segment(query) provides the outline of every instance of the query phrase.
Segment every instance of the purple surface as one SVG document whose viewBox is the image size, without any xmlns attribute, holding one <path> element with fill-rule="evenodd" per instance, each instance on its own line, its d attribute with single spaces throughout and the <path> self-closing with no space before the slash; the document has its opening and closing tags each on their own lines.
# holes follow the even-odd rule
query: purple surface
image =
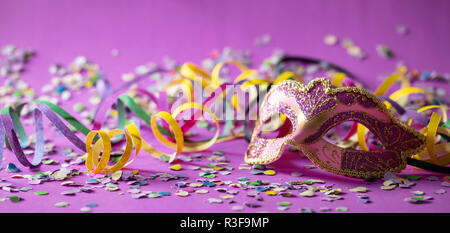
<svg viewBox="0 0 450 233">
<path fill-rule="evenodd" d="M 235 49 L 248 49 L 252 51 L 254 64 L 259 64 L 277 48 L 294 55 L 302 55 L 324 59 L 346 68 L 362 79 L 373 89 L 381 81 L 376 77 L 392 72 L 398 61 L 403 61 L 410 67 L 420 70 L 435 70 L 442 73 L 449 72 L 450 50 L 449 38 L 450 32 L 450 3 L 446 1 L 247 1 L 118 1 L 25 1 L 2 1 L 0 3 L 0 47 L 11 43 L 21 48 L 33 48 L 37 54 L 21 77 L 37 90 L 51 79 L 47 68 L 54 63 L 68 64 L 77 56 L 82 55 L 99 64 L 114 88 L 120 87 L 122 74 L 133 71 L 136 66 L 152 61 L 160 62 L 165 55 L 182 62 L 190 61 L 198 63 L 214 49 L 220 50 L 227 45 Z M 303 167 L 311 161 L 287 151 L 280 161 L 273 164 L 278 174 L 274 176 L 251 175 L 249 170 L 237 170 L 247 145 L 243 139 L 214 145 L 211 150 L 224 150 L 234 169 L 231 175 L 225 176 L 219 174 L 216 179 L 237 181 L 237 177 L 248 177 L 252 180 L 260 179 L 281 183 L 291 180 L 321 179 L 345 192 L 344 199 L 331 202 L 321 201 L 322 192 L 311 198 L 301 197 L 287 198 L 262 194 L 264 201 L 260 202 L 246 196 L 246 191 L 241 189 L 235 198 L 236 204 L 208 204 L 207 197 L 219 198 L 220 193 L 211 188 L 208 194 L 192 194 L 187 197 L 177 197 L 172 187 L 176 181 L 162 182 L 157 179 L 141 189 L 146 190 L 172 192 L 172 196 L 155 199 L 131 199 L 126 182 L 120 184 L 121 190 L 113 193 L 100 188 L 91 193 L 79 193 L 75 196 L 62 196 L 60 192 L 70 189 L 57 182 L 49 182 L 42 185 L 29 185 L 25 179 L 13 179 L 2 168 L 0 176 L 19 188 L 24 186 L 33 187 L 30 191 L 16 193 L 25 200 L 18 203 L 7 201 L 0 203 L 0 212 L 77 212 L 87 203 L 97 203 L 98 207 L 93 208 L 93 212 L 232 212 L 231 205 L 243 205 L 244 201 L 259 202 L 263 206 L 254 209 L 244 208 L 248 212 L 277 212 L 277 202 L 284 201 L 293 202 L 288 212 L 298 212 L 300 208 L 311 208 L 319 213 L 319 207 L 330 207 L 334 213 L 336 207 L 345 206 L 352 212 L 450 212 L 450 194 L 434 194 L 434 190 L 449 188 L 440 186 L 443 176 L 408 167 L 402 174 L 423 176 L 411 189 L 380 190 L 381 181 L 367 185 L 361 180 L 337 176 L 318 169 L 307 169 Z M 188 183 L 200 178 L 196 170 L 169 171 L 168 164 L 160 162 L 142 152 L 129 169 L 139 169 L 143 175 L 161 172 L 189 176 Z M 369 57 L 362 61 L 349 56 L 341 46 L 330 47 L 323 43 L 324 36 L 329 34 L 351 38 Z M 415 204 L 404 202 L 404 198 L 414 196 L 413 190 L 420 190 L 435 198 L 427 203 Z M 359 186 L 369 187 L 370 204 L 359 203 L 356 194 L 347 190 Z M 379 57 L 375 49 L 377 44 L 385 44 L 393 50 L 396 59 L 387 60 Z M 273 41 L 269 46 L 254 48 L 254 39 L 264 34 L 271 34 Z M 6 151 L 4 165 L 12 161 L 22 170 L 21 174 L 34 174 L 16 161 L 11 152 Z M 58 147 L 72 146 L 66 141 L 50 133 L 47 126 L 46 137 L 55 138 L 54 142 Z M 404 24 L 411 30 L 407 36 L 397 35 L 394 28 L 399 24 Z M 84 175 L 71 179 L 83 185 L 88 177 Z M 58 209 L 54 204 L 65 200 L 70 206 Z M 56 170 L 59 166 L 43 165 L 41 171 Z M 438 175 L 440 181 L 429 181 L 425 179 L 429 175 Z M 76 99 L 62 105 L 73 114 L 71 105 Z M 305 175 L 299 178 L 289 176 L 294 170 Z M 33 195 L 37 191 L 49 191 L 49 195 L 39 196 Z M 191 164 L 206 167 L 206 159 Z M 15 194 L 0 190 L 0 198 Z M 119 49 L 118 57 L 111 56 L 111 49 Z M 56 155 L 51 158 L 62 162 L 64 156 Z M 182 162 L 183 168 L 189 164 Z"/>
</svg>

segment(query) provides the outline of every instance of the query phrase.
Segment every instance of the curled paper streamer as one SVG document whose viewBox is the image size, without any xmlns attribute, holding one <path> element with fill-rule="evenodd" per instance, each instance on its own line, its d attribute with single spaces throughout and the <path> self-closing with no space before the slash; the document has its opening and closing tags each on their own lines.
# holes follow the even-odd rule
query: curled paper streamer
<svg viewBox="0 0 450 233">
<path fill-rule="evenodd" d="M 87 169 L 93 173 L 106 172 L 114 172 L 129 164 L 134 160 L 126 162 L 130 156 L 131 144 L 135 146 L 136 156 L 141 149 L 155 157 L 160 158 L 167 155 L 157 150 L 142 138 L 136 126 L 132 124 L 125 126 L 125 106 L 127 107 L 150 127 L 157 140 L 168 148 L 176 150 L 168 159 L 171 163 L 180 152 L 203 151 L 218 142 L 230 140 L 245 136 L 241 133 L 230 135 L 234 127 L 234 122 L 226 119 L 223 133 L 219 136 L 219 121 L 213 112 L 208 107 L 216 100 L 225 97 L 225 87 L 231 83 L 223 83 L 219 77 L 220 70 L 224 65 L 233 64 L 243 72 L 235 79 L 234 83 L 244 83 L 244 88 L 257 84 L 270 84 L 270 82 L 251 76 L 257 73 L 250 69 L 238 62 L 233 61 L 225 63 L 219 63 L 213 70 L 211 74 L 191 63 L 187 63 L 181 67 L 180 73 L 185 76 L 169 84 L 168 88 L 172 85 L 181 84 L 184 91 L 189 96 L 191 101 L 176 108 L 171 115 L 168 111 L 167 96 L 165 92 L 161 91 L 158 98 L 151 93 L 139 88 L 137 93 L 148 96 L 155 104 L 160 111 L 151 116 L 143 109 L 129 96 L 123 93 L 132 85 L 146 79 L 149 75 L 159 72 L 167 72 L 159 69 L 140 76 L 112 91 L 107 80 L 99 80 L 97 89 L 102 97 L 102 101 L 96 111 L 92 131 L 77 120 L 66 111 L 58 106 L 46 101 L 39 100 L 33 101 L 38 105 L 34 111 L 35 116 L 36 138 L 35 155 L 31 163 L 25 157 L 22 146 L 29 144 L 29 140 L 19 119 L 21 109 L 26 104 L 21 104 L 15 108 L 9 107 L 3 109 L 0 124 L 0 135 L 5 135 L 12 150 L 21 164 L 30 168 L 37 167 L 41 164 L 44 149 L 44 143 L 42 115 L 46 116 L 67 139 L 78 148 L 85 152 Z M 184 134 L 192 128 L 197 120 L 196 116 L 203 112 L 209 113 L 216 125 L 216 132 L 212 138 L 197 142 L 193 142 L 184 138 Z M 208 84 L 217 89 L 214 93 L 202 103 L 192 102 L 193 92 L 192 84 L 189 80 Z M 106 118 L 106 113 L 113 103 L 117 103 L 118 128 L 107 133 L 101 130 L 102 121 Z M 111 151 L 111 145 L 121 140 L 125 135 L 126 141 L 125 151 L 117 164 L 112 167 L 107 166 Z M 188 110 L 195 110 L 190 119 L 181 126 L 175 119 L 178 114 Z M 80 139 L 61 121 L 59 116 L 77 130 L 86 136 L 86 143 Z M 232 105 L 237 111 L 236 99 L 235 95 L 231 104 L 227 102 L 225 106 L 228 110 Z M 283 74 L 274 82 L 279 82 L 290 78 L 290 74 Z M 158 118 L 165 120 L 162 126 L 156 123 Z M 101 161 L 97 162 L 102 150 Z M 227 110 L 227 115 L 233 112 Z M 3 156 L 3 146 L 0 155 Z M 1 139 L 0 144 L 5 142 Z M 196 77 L 200 73 L 200 78 Z"/>
<path fill-rule="evenodd" d="M 111 130 L 107 133 L 102 130 L 94 130 L 89 133 L 86 137 L 86 149 L 87 153 L 86 166 L 89 171 L 95 174 L 100 173 L 113 173 L 128 165 L 134 161 L 138 154 L 141 148 L 142 139 L 138 130 L 134 124 L 128 124 L 125 131 L 118 129 Z M 119 160 L 115 165 L 111 166 L 107 165 L 110 159 L 111 147 L 111 138 L 121 134 L 125 135 L 126 141 L 126 146 L 124 151 Z M 96 134 L 100 135 L 100 139 L 91 147 L 91 145 Z M 133 143 L 135 147 L 135 155 L 133 159 L 129 161 L 132 151 Z M 100 161 L 99 160 L 100 151 L 102 153 Z"/>
<path fill-rule="evenodd" d="M 202 82 L 202 87 L 209 85 L 215 88 L 212 95 L 206 99 L 203 103 L 189 102 L 183 104 L 179 106 L 171 113 L 164 111 L 160 111 L 151 116 L 147 115 L 143 109 L 135 103 L 132 98 L 118 91 L 114 91 L 112 95 L 100 105 L 94 120 L 94 128 L 100 129 L 102 116 L 106 114 L 107 106 L 111 106 L 116 97 L 118 100 L 118 111 L 119 127 L 123 127 L 124 115 L 124 106 L 126 106 L 141 119 L 149 125 L 157 140 L 165 146 L 176 151 L 168 157 L 168 161 L 172 162 L 179 153 L 186 152 L 195 152 L 205 150 L 216 143 L 234 139 L 245 136 L 242 134 L 229 135 L 233 127 L 233 120 L 226 120 L 222 135 L 218 135 L 220 127 L 218 117 L 208 108 L 217 99 L 225 97 L 225 87 L 231 83 L 224 83 L 220 80 L 219 75 L 220 70 L 225 64 L 220 62 L 213 70 L 212 74 L 191 63 L 186 63 L 180 68 L 180 73 L 187 79 L 197 82 Z M 206 140 L 195 142 L 185 140 L 184 135 L 189 129 L 193 127 L 198 118 L 198 114 L 204 112 L 208 113 L 212 118 L 216 126 L 216 131 L 213 137 Z M 245 66 L 238 62 L 233 62 L 228 63 L 236 66 L 243 72 L 235 79 L 234 83 L 244 82 L 246 88 L 251 85 L 249 81 L 258 84 L 262 83 L 267 84 L 272 84 L 268 81 L 263 80 L 250 76 L 257 72 L 253 70 L 248 70 Z M 155 157 L 160 159 L 168 155 L 157 150 L 141 137 L 135 134 L 142 144 L 142 150 Z M 176 119 L 180 113 L 188 110 L 194 110 L 190 119 L 180 126 Z M 168 84 L 169 87 L 175 84 L 182 84 L 184 92 L 192 94 L 192 85 L 188 82 L 176 80 Z M 90 171 L 101 172 L 111 172 L 111 169 L 105 169 L 105 162 L 100 162 L 99 168 L 94 169 L 89 165 Z M 144 90 L 139 90 L 138 92 L 147 96 L 156 103 L 159 109 L 162 102 L 156 100 L 156 97 Z M 279 82 L 292 78 L 292 74 L 287 72 L 279 76 L 274 82 Z M 97 142 L 99 143 L 95 151 L 105 145 L 106 154 L 110 153 L 109 148 L 109 144 Z M 157 124 L 157 118 L 163 118 L 168 129 Z M 92 131 L 101 135 L 101 141 L 109 140 L 104 131 L 102 136 L 98 130 Z M 114 171 L 128 164 L 120 163 L 115 165 Z M 98 156 L 93 153 L 92 157 L 93 161 L 97 161 Z M 237 105 L 232 106 L 237 110 Z M 228 108 L 229 104 L 224 105 Z M 90 144 L 89 140 L 86 145 Z M 89 156 L 87 161 L 90 161 Z"/>
<path fill-rule="evenodd" d="M 5 134 L 12 150 L 20 163 L 25 166 L 31 168 L 38 167 L 41 163 L 44 152 L 44 133 L 42 116 L 44 115 L 70 142 L 81 150 L 85 151 L 85 143 L 74 134 L 61 120 L 57 115 L 59 115 L 65 119 L 70 124 L 81 132 L 88 133 L 88 129 L 62 109 L 46 101 L 37 100 L 38 106 L 34 109 L 34 113 L 36 137 L 35 153 L 32 162 L 27 159 L 22 149 L 22 145 L 16 135 L 16 129 L 18 129 L 23 144 L 29 141 L 18 118 L 20 115 L 20 110 L 24 104 L 20 105 L 15 109 L 8 107 L 3 109 L 0 118 L 0 144 L 2 149 L 0 152 L 0 166 L 3 156 L 3 147 Z"/>
</svg>

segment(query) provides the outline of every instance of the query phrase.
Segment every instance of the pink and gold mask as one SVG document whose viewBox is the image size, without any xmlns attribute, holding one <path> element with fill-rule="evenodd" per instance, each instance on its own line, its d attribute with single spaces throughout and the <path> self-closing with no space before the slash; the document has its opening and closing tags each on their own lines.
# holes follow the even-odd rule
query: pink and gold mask
<svg viewBox="0 0 450 233">
<path fill-rule="evenodd" d="M 382 176 L 387 172 L 399 172 L 406 167 L 406 158 L 422 150 L 425 145 L 425 137 L 418 132 L 399 121 L 384 105 L 382 101 L 369 92 L 357 87 L 344 87 L 332 88 L 329 80 L 322 78 L 318 78 L 305 85 L 295 81 L 287 80 L 273 87 L 266 96 L 261 106 L 260 114 L 253 133 L 251 142 L 245 156 L 245 162 L 252 164 L 269 164 L 280 158 L 284 147 L 289 144 L 298 148 L 315 164 L 322 169 L 341 175 L 356 177 Z M 384 150 L 366 151 L 340 147 L 324 139 L 324 135 L 332 128 L 346 121 L 355 121 L 364 125 L 375 135 L 384 146 Z M 263 124 L 273 115 L 283 113 L 291 123 L 291 127 L 288 133 L 281 137 L 270 139 L 261 137 Z"/>
</svg>

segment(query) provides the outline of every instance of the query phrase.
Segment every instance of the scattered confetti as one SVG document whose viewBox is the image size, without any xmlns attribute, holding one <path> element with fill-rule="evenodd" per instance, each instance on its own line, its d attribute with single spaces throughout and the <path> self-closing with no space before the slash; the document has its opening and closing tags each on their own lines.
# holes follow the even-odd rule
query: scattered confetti
<svg viewBox="0 0 450 233">
<path fill-rule="evenodd" d="M 132 201 L 155 201 L 146 198 L 167 198 L 172 192 L 157 192 L 145 190 L 145 185 L 171 181 L 166 190 L 173 188 L 177 196 L 192 198 L 197 194 L 218 193 L 220 198 L 205 197 L 209 203 L 224 203 L 233 204 L 239 202 L 232 200 L 240 191 L 257 203 L 247 203 L 231 206 L 232 211 L 242 211 L 246 207 L 255 209 L 264 205 L 264 199 L 276 200 L 278 210 L 286 212 L 293 203 L 282 200 L 295 200 L 298 195 L 306 197 L 324 196 L 319 200 L 331 202 L 344 199 L 341 195 L 343 189 L 356 193 L 358 203 L 366 204 L 371 202 L 369 196 L 363 193 L 369 192 L 368 188 L 360 186 L 355 188 L 338 188 L 322 180 L 310 179 L 302 181 L 291 181 L 283 179 L 284 173 L 269 165 L 257 164 L 253 165 L 243 164 L 235 166 L 227 160 L 228 148 L 203 155 L 198 153 L 177 155 L 180 161 L 191 162 L 197 165 L 182 165 L 187 169 L 186 174 L 175 175 L 166 173 L 147 174 L 126 169 L 107 174 L 88 174 L 82 169 L 73 169 L 72 165 L 84 165 L 86 159 L 71 148 L 64 148 L 60 151 L 54 150 L 56 146 L 46 142 L 45 155 L 42 161 L 44 165 L 60 164 L 61 168 L 57 169 L 53 168 L 29 175 L 14 174 L 11 178 L 18 179 L 25 179 L 28 184 L 39 186 L 47 182 L 60 181 L 61 189 L 66 189 L 60 195 L 84 195 L 88 193 L 120 190 L 119 185 L 126 190 L 117 193 L 136 200 Z M 101 86 L 96 86 L 103 74 L 96 65 L 91 63 L 87 58 L 80 56 L 68 67 L 58 64 L 50 65 L 49 72 L 53 78 L 50 85 L 46 85 L 42 91 L 50 96 L 46 99 L 56 104 L 60 101 L 74 98 L 80 88 L 90 89 L 94 94 L 85 100 L 94 105 L 99 104 L 103 96 L 97 93 Z M 385 173 L 381 190 L 392 190 L 397 187 L 409 188 L 417 184 L 412 181 L 419 181 L 422 176 L 412 176 L 390 173 Z M 367 57 L 360 47 L 348 39 L 339 39 L 333 35 L 328 35 L 323 39 L 326 45 L 335 45 L 340 43 L 350 55 L 358 59 Z M 228 48 L 222 53 L 216 50 L 211 52 L 211 57 L 203 63 L 212 69 L 217 62 L 229 61 L 236 56 L 241 56 L 240 62 L 247 59 L 245 53 L 238 55 Z M 78 113 L 87 125 L 93 124 L 93 110 L 89 104 L 75 103 L 72 110 Z M 10 94 L 17 99 L 24 99 L 32 90 L 23 82 L 11 87 Z M 0 186 L 3 191 L 12 193 L 20 191 L 26 192 L 32 189 L 28 187 L 17 188 L 12 184 L 0 179 Z M 422 191 L 413 191 L 414 196 L 404 200 L 415 204 L 433 199 Z M 295 71 L 304 76 L 315 72 L 326 66 L 326 64 L 309 65 Z M 433 71 L 420 73 L 408 72 L 407 78 L 427 80 L 437 76 Z M 23 69 L 24 63 L 17 67 L 5 67 L 9 70 L 2 69 L 2 76 L 9 77 L 19 74 Z M 138 105 L 149 106 L 149 101 L 138 97 L 135 86 L 130 88 L 129 93 L 136 101 Z M 387 58 L 393 57 L 392 51 L 386 45 L 378 45 L 377 50 L 382 57 Z M 135 72 L 139 75 L 144 74 L 155 68 L 150 63 L 136 67 Z M 175 71 L 181 67 L 172 58 L 164 57 L 164 65 Z M 271 36 L 266 34 L 254 41 L 256 46 L 262 46 L 271 42 Z M 196 123 L 198 127 L 208 131 L 215 129 L 209 122 L 201 120 Z M 77 175 L 84 176 L 88 185 L 78 184 L 69 179 Z M 281 55 L 270 57 L 262 66 L 273 67 Z M 19 50 L 13 46 L 4 46 L 2 53 L 10 55 Z M 90 203 L 81 208 L 81 212 L 90 212 L 98 204 Z M 5 171 L 17 173 L 21 171 L 14 164 L 9 163 Z M 10 196 L 6 198 L 0 198 L 0 201 L 10 200 L 15 203 L 23 199 L 18 196 Z M 110 110 L 109 117 L 115 118 L 120 114 L 118 106 Z M 233 178 L 229 180 L 220 180 L 225 176 L 233 173 L 248 177 Z M 137 77 L 133 72 L 122 76 L 125 81 L 132 81 Z M 175 164 L 168 168 L 173 171 L 182 171 L 181 164 Z M 446 175 L 440 185 L 446 187 L 450 187 L 449 179 Z M 314 213 L 313 209 L 301 207 L 300 213 Z M 247 174 L 256 175 L 280 176 L 272 177 L 258 176 L 258 178 L 267 180 L 250 180 L 256 178 Z M 52 155 L 58 153 L 64 155 L 63 159 L 57 161 Z M 68 202 L 59 202 L 53 205 L 59 207 L 69 206 Z M 425 180 L 432 181 L 441 180 L 436 176 L 428 176 Z M 303 177 L 301 172 L 291 172 L 292 177 Z M 443 195 L 447 192 L 444 188 L 432 192 Z M 159 88 L 152 86 L 145 90 L 153 93 Z M 34 195 L 48 195 L 48 191 L 37 191 Z M 118 49 L 111 49 L 111 56 L 119 55 Z M 120 161 L 119 153 L 112 156 L 114 162 Z M 336 207 L 336 211 L 348 211 L 348 207 Z M 25 150 L 27 156 L 34 154 L 32 148 Z M 330 207 L 321 207 L 320 212 L 331 211 Z M 161 161 L 168 161 L 170 157 L 163 154 Z M 316 165 L 304 165 L 308 169 L 318 168 Z M 377 182 L 378 180 L 372 177 L 365 182 Z M 113 124 L 105 123 L 105 128 L 112 128 Z M 292 147 L 288 151 L 298 152 L 298 148 Z M 161 77 L 153 76 L 149 78 L 160 81 Z M 24 148 L 33 147 L 34 143 L 28 143 Z M 198 135 L 196 131 L 186 136 L 187 137 Z M 311 186 L 317 183 L 324 184 L 319 187 Z M 445 92 L 435 90 L 445 97 Z M 169 103 L 173 103 L 174 98 L 170 96 Z M 29 139 L 35 139 L 36 135 L 31 135 Z M 303 153 L 292 153 L 303 157 Z M 0 88 L 0 94 L 7 91 Z M 224 79 L 228 78 L 224 69 Z M 154 110 L 150 106 L 149 115 Z M 360 185 L 355 182 L 350 187 Z M 195 173 L 191 178 L 188 172 Z M 127 119 L 127 123 L 136 121 Z M 77 131 L 71 125 L 70 130 Z M 236 167 L 240 170 L 250 171 L 236 171 Z M 26 123 L 27 127 L 33 123 Z M 264 196 L 263 192 L 270 197 Z"/>
</svg>

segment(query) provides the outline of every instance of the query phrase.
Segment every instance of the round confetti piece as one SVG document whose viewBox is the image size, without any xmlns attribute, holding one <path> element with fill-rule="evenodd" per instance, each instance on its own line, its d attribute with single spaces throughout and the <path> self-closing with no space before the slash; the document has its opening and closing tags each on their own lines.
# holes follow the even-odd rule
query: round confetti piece
<svg viewBox="0 0 450 233">
<path fill-rule="evenodd" d="M 346 207 L 335 207 L 337 208 L 334 210 L 339 211 L 345 212 L 348 211 L 348 208 Z"/>
<path fill-rule="evenodd" d="M 178 196 L 185 197 L 189 195 L 189 192 L 183 190 L 179 190 L 176 194 Z"/>
<path fill-rule="evenodd" d="M 259 170 L 251 170 L 250 174 L 251 173 L 253 175 L 259 175 L 264 174 L 264 172 Z"/>
<path fill-rule="evenodd" d="M 217 185 L 213 182 L 207 181 L 205 181 L 201 184 L 203 184 L 203 186 L 209 187 L 213 187 Z"/>
<path fill-rule="evenodd" d="M 25 192 L 30 191 L 28 190 L 32 190 L 32 188 L 28 187 L 22 187 L 18 190 Z"/>
<path fill-rule="evenodd" d="M 291 176 L 298 177 L 304 176 L 303 175 L 303 174 L 299 172 L 293 172 L 292 171 Z"/>
<path fill-rule="evenodd" d="M 354 192 L 363 193 L 367 192 L 369 190 L 365 187 L 360 186 L 355 188 L 349 189 L 350 192 Z"/>
<path fill-rule="evenodd" d="M 46 195 L 49 193 L 46 191 L 39 191 L 34 193 L 36 195 Z"/>
<path fill-rule="evenodd" d="M 289 206 L 278 206 L 277 209 L 281 211 L 287 211 L 289 208 Z"/>
<path fill-rule="evenodd" d="M 213 183 L 218 186 L 222 185 L 223 184 L 225 183 L 222 181 L 214 181 Z"/>
<path fill-rule="evenodd" d="M 309 185 L 313 184 L 312 180 L 306 180 L 301 182 L 304 182 L 302 183 Z"/>
<path fill-rule="evenodd" d="M 270 175 L 271 176 L 276 174 L 277 173 L 273 170 L 268 170 L 264 171 L 265 176 L 266 175 Z"/>
<path fill-rule="evenodd" d="M 336 36 L 332 35 L 327 35 L 326 37 L 325 35 L 324 42 L 327 45 L 333 45 L 337 44 L 338 40 Z"/>
<path fill-rule="evenodd" d="M 321 207 L 318 209 L 322 212 L 325 212 L 333 210 L 332 209 L 328 207 Z"/>
<path fill-rule="evenodd" d="M 16 165 L 12 163 L 8 163 L 7 165 L 6 172 L 18 172 L 22 171 L 20 169 L 16 167 Z"/>
<path fill-rule="evenodd" d="M 99 180 L 92 178 L 88 179 L 86 181 L 87 184 L 98 184 L 99 182 Z"/>
<path fill-rule="evenodd" d="M 204 185 L 201 183 L 191 183 L 187 184 L 191 187 L 195 187 L 194 188 L 198 187 L 202 187 Z"/>
<path fill-rule="evenodd" d="M 278 205 L 281 206 L 289 206 L 292 204 L 289 202 L 279 202 Z"/>
<path fill-rule="evenodd" d="M 149 198 L 156 198 L 162 196 L 160 194 L 155 192 L 152 192 L 147 195 Z"/>
<path fill-rule="evenodd" d="M 210 193 L 209 192 L 209 191 L 205 189 L 199 189 L 201 190 L 196 190 L 195 193 L 202 194 Z"/>
<path fill-rule="evenodd" d="M 226 199 L 230 199 L 235 197 L 233 195 L 223 194 L 218 195 L 221 197 L 219 198 Z"/>
<path fill-rule="evenodd" d="M 208 202 L 211 203 L 219 203 L 219 204 L 224 202 L 220 199 L 214 198 L 208 198 Z"/>
<path fill-rule="evenodd" d="M 92 208 L 90 207 L 85 206 L 81 208 L 80 211 L 83 212 L 91 212 L 92 210 Z"/>
<path fill-rule="evenodd" d="M 275 191 L 265 191 L 266 194 L 270 196 L 278 195 L 277 194 L 277 192 Z"/>
<path fill-rule="evenodd" d="M 247 203 L 246 201 L 245 206 L 246 206 L 250 208 L 257 208 L 261 207 L 261 205 L 256 203 Z"/>
<path fill-rule="evenodd" d="M 176 164 L 172 166 L 171 165 L 170 169 L 176 171 L 182 170 L 181 169 L 181 165 L 180 164 Z"/>
<path fill-rule="evenodd" d="M 231 210 L 232 209 L 234 211 L 240 211 L 244 210 L 244 207 L 242 206 L 232 206 Z"/>
<path fill-rule="evenodd" d="M 311 209 L 307 208 L 301 208 L 299 212 L 302 213 L 313 213 L 315 212 Z"/>
<path fill-rule="evenodd" d="M 111 174 L 111 179 L 117 181 L 121 178 L 122 174 L 122 171 L 120 170 L 118 171 L 117 171 Z"/>
<path fill-rule="evenodd" d="M 312 190 L 307 190 L 300 193 L 300 195 L 304 197 L 314 197 L 315 195 L 314 191 Z"/>
<path fill-rule="evenodd" d="M 413 194 L 418 195 L 423 195 L 426 194 L 422 191 L 412 191 Z"/>
<path fill-rule="evenodd" d="M 408 179 L 416 181 L 416 180 L 420 180 L 421 178 L 421 176 L 408 176 Z"/>
<path fill-rule="evenodd" d="M 14 196 L 10 196 L 8 197 L 10 201 L 13 201 L 11 202 L 16 203 L 24 199 L 22 199 L 22 198 L 16 195 L 12 195 Z"/>
<path fill-rule="evenodd" d="M 65 202 L 59 202 L 54 204 L 56 205 L 54 206 L 59 207 L 65 207 L 69 205 L 69 203 Z"/>
<path fill-rule="evenodd" d="M 391 184 L 393 185 L 387 185 L 381 186 L 381 189 L 384 190 L 392 190 L 398 186 L 395 184 Z"/>
<path fill-rule="evenodd" d="M 186 188 L 183 190 L 190 193 L 196 191 L 192 188 Z"/>
</svg>

